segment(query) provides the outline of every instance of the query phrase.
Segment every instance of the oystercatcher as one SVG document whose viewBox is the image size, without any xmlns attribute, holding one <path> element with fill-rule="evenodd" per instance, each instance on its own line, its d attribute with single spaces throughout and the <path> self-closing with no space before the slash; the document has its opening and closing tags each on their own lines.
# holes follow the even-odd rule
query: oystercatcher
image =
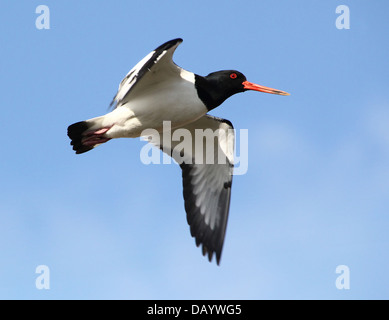
<svg viewBox="0 0 389 320">
<path fill-rule="evenodd" d="M 182 168 L 183 192 L 186 213 L 191 234 L 195 239 L 197 247 L 202 245 L 202 252 L 211 262 L 214 252 L 219 266 L 229 211 L 233 168 L 234 132 L 231 122 L 206 114 L 211 110 L 217 107 L 234 94 L 250 90 L 288 96 L 286 92 L 262 86 L 249 82 L 241 72 L 234 70 L 226 70 L 214 72 L 204 77 L 185 70 L 174 63 L 172 57 L 175 50 L 183 40 L 178 38 L 161 45 L 141 60 L 126 76 L 120 83 L 118 91 L 111 104 L 113 110 L 105 115 L 72 124 L 68 128 L 68 135 L 76 154 L 84 153 L 113 138 L 132 137 L 141 137 L 148 129 L 151 134 L 146 134 L 149 142 L 157 146 L 176 160 Z M 214 139 L 199 150 L 195 148 L 195 137 L 197 129 L 212 130 Z M 184 128 L 191 138 L 184 143 L 179 139 L 174 139 L 175 134 L 180 130 L 180 137 Z M 171 132 L 163 132 L 164 121 L 170 121 Z M 220 154 L 224 155 L 224 161 L 220 161 Z"/>
</svg>

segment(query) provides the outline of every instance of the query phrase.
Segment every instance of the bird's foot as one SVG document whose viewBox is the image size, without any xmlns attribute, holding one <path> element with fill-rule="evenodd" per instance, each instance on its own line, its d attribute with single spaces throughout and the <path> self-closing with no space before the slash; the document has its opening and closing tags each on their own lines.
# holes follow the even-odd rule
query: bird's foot
<svg viewBox="0 0 389 320">
<path fill-rule="evenodd" d="M 86 146 L 90 146 L 92 147 L 98 144 L 102 144 L 112 139 L 110 138 L 104 137 L 104 134 L 112 128 L 112 126 L 108 127 L 106 127 L 95 131 L 91 131 L 86 133 L 84 138 L 82 140 L 82 144 Z"/>
</svg>

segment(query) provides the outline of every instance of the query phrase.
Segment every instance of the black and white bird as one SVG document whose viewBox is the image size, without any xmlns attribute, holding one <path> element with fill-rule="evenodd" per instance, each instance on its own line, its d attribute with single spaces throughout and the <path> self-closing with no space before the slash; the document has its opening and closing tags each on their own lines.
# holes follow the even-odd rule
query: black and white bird
<svg viewBox="0 0 389 320">
<path fill-rule="evenodd" d="M 217 107 L 234 94 L 250 90 L 288 96 L 286 92 L 258 85 L 247 81 L 243 73 L 233 70 L 225 70 L 211 73 L 204 77 L 185 70 L 174 63 L 172 57 L 175 50 L 183 40 L 178 38 L 164 43 L 146 56 L 132 69 L 120 83 L 118 91 L 111 104 L 113 110 L 105 115 L 72 124 L 68 128 L 68 135 L 74 150 L 79 154 L 86 152 L 114 138 L 131 138 L 144 136 L 147 131 L 159 134 L 147 134 L 147 139 L 173 158 L 182 167 L 183 191 L 186 212 L 191 234 L 195 239 L 197 247 L 202 245 L 202 251 L 211 261 L 214 252 L 219 265 L 224 241 L 229 211 L 233 170 L 234 134 L 231 122 L 206 114 L 211 110 Z M 195 133 L 197 129 L 210 129 L 215 133 L 213 141 L 195 149 Z M 174 133 L 185 128 L 193 141 L 174 139 Z M 170 121 L 171 132 L 164 132 L 164 121 Z M 220 154 L 224 157 L 224 161 L 220 161 Z"/>
</svg>

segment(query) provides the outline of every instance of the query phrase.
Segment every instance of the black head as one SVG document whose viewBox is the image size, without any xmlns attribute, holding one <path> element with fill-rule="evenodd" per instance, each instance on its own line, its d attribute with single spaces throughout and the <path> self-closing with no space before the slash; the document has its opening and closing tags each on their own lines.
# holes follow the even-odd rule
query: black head
<svg viewBox="0 0 389 320">
<path fill-rule="evenodd" d="M 243 83 L 247 80 L 245 76 L 241 72 L 233 70 L 224 70 L 222 71 L 214 72 L 205 77 L 209 82 L 222 89 L 227 96 L 227 98 L 234 94 L 245 91 Z"/>
<path fill-rule="evenodd" d="M 243 92 L 248 90 L 252 90 L 270 93 L 282 95 L 289 95 L 288 93 L 278 90 L 262 86 L 249 82 L 241 72 L 234 70 L 224 70 L 211 73 L 205 77 L 203 77 L 196 75 L 196 80 L 195 84 L 198 91 L 199 96 L 206 106 L 210 110 L 218 106 L 231 96 L 237 93 Z"/>
</svg>

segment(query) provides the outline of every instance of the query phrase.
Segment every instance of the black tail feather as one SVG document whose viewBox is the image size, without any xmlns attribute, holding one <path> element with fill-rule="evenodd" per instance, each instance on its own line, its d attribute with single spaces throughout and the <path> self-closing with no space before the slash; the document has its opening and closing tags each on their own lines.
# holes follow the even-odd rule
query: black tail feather
<svg viewBox="0 0 389 320">
<path fill-rule="evenodd" d="M 82 142 L 83 134 L 89 129 L 89 125 L 86 121 L 82 121 L 73 124 L 68 127 L 68 129 L 67 133 L 70 139 L 72 140 L 70 144 L 73 146 L 73 150 L 75 150 L 77 155 L 88 151 L 94 148 L 91 146 L 86 146 L 82 144 Z"/>
</svg>

